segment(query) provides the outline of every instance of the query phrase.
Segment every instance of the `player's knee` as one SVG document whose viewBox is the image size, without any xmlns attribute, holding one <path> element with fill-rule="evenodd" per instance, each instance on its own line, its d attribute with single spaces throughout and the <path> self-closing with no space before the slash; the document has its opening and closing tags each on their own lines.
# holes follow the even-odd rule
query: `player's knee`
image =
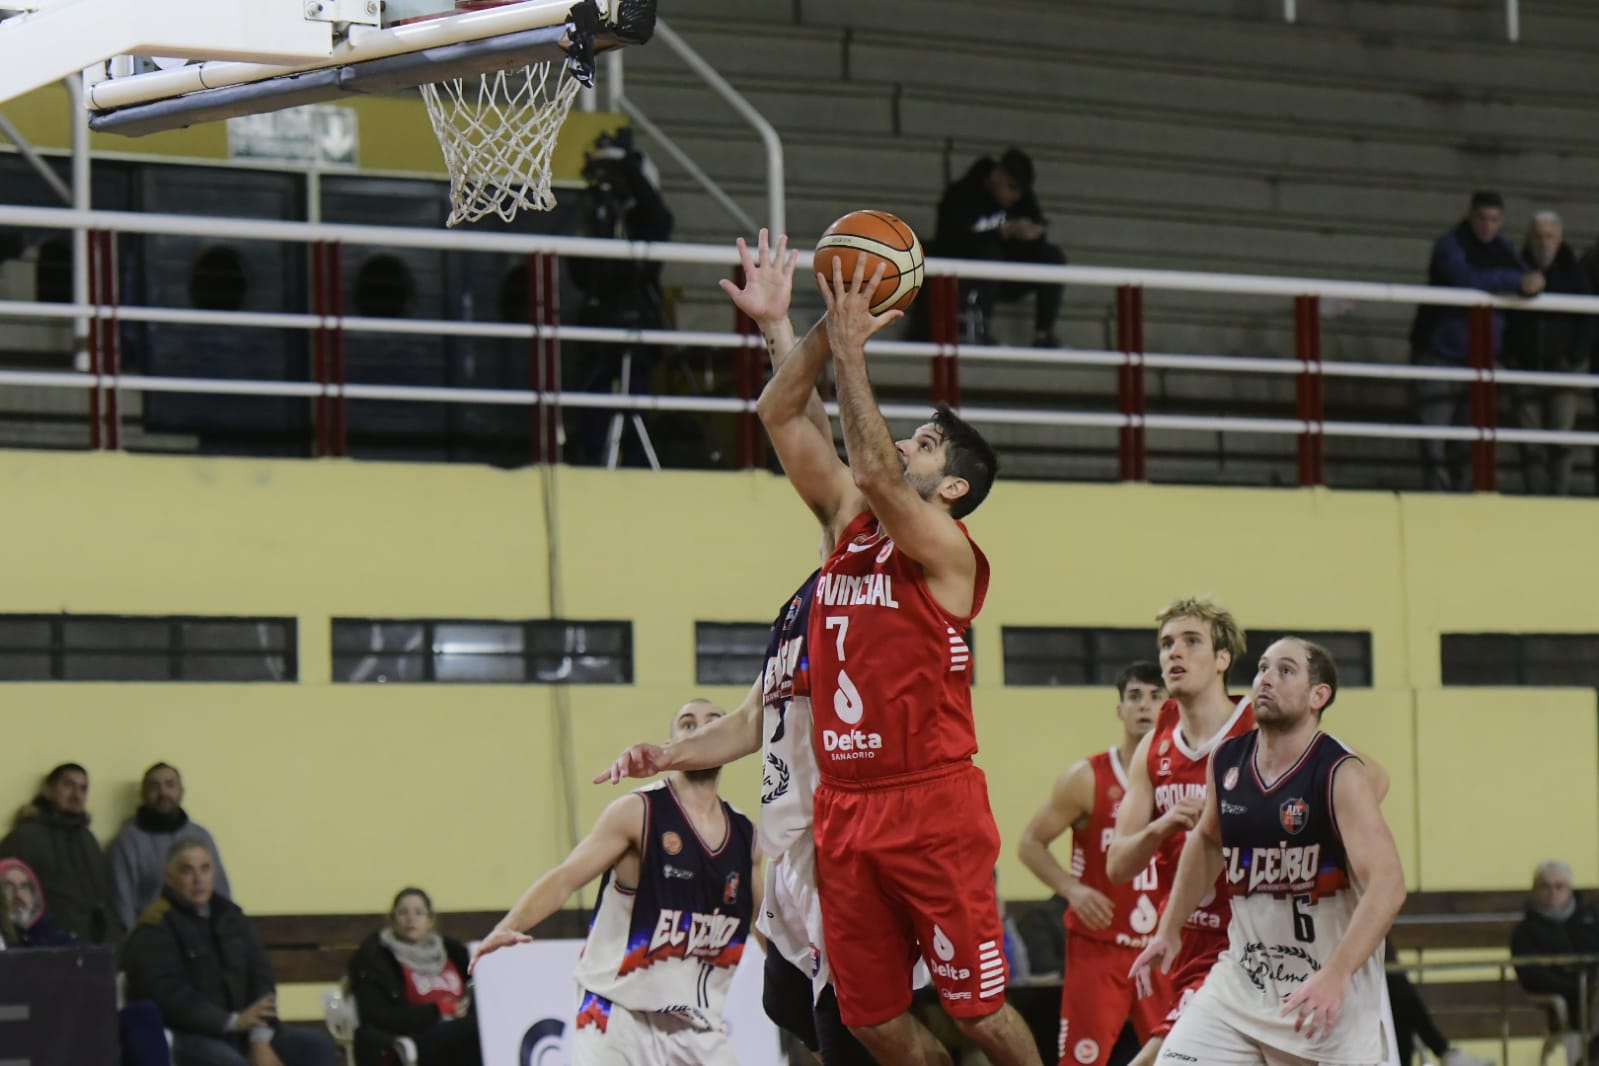
<svg viewBox="0 0 1599 1066">
<path fill-rule="evenodd" d="M 968 1017 L 954 1017 L 953 1021 L 964 1037 L 982 1047 L 986 1047 L 1005 1029 L 1007 1022 L 1005 1005 L 1003 1001 L 994 1011 L 980 1016 Z"/>
</svg>

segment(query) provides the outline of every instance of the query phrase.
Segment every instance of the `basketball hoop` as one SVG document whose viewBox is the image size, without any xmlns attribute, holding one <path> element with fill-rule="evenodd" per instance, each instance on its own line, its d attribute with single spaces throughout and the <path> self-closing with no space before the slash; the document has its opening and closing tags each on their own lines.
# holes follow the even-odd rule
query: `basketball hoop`
<svg viewBox="0 0 1599 1066">
<path fill-rule="evenodd" d="M 601 27 L 598 9 L 591 1 L 574 6 L 567 17 L 565 62 L 546 60 L 486 73 L 421 84 L 421 92 L 450 176 L 451 209 L 447 226 L 473 222 L 492 214 L 510 222 L 519 210 L 549 211 L 557 203 L 551 189 L 551 156 L 559 133 L 581 87 L 594 85 L 594 35 Z M 458 9 L 498 6 L 507 0 L 457 0 Z"/>
</svg>

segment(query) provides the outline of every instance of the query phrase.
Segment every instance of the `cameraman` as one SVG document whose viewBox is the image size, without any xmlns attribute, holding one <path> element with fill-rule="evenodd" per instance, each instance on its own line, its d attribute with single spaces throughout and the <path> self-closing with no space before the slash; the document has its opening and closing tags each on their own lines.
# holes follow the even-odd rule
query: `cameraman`
<svg viewBox="0 0 1599 1066">
<path fill-rule="evenodd" d="M 612 134 L 602 134 L 587 154 L 583 174 L 586 186 L 579 208 L 581 236 L 638 241 L 668 241 L 673 233 L 674 217 L 659 193 L 656 168 L 633 146 L 631 129 L 623 128 Z M 640 330 L 665 328 L 659 263 L 627 260 L 568 257 L 572 280 L 584 297 L 578 316 L 579 325 Z M 634 395 L 648 394 L 661 351 L 652 345 L 591 343 L 578 345 L 577 390 L 588 392 L 610 392 L 621 376 L 624 356 L 632 357 L 626 391 Z M 615 412 L 589 408 L 577 414 L 577 433 L 569 435 L 568 463 L 604 463 L 606 432 Z"/>
</svg>

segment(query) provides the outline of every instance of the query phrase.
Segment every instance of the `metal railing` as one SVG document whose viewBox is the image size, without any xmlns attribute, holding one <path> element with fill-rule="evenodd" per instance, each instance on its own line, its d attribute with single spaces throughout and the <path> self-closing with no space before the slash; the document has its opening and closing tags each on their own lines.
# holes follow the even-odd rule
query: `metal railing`
<svg viewBox="0 0 1599 1066">
<path fill-rule="evenodd" d="M 119 447 L 114 411 L 120 392 L 179 392 L 314 398 L 318 411 L 319 454 L 343 454 L 342 409 L 348 399 L 527 406 L 535 424 L 534 459 L 554 458 L 559 408 L 730 413 L 741 418 L 740 462 L 757 466 L 759 432 L 753 411 L 763 376 L 758 338 L 747 320 L 730 332 L 614 329 L 560 324 L 555 292 L 559 256 L 574 256 L 732 268 L 737 255 L 730 246 L 646 243 L 389 227 L 0 206 L 0 226 L 88 231 L 94 289 L 86 303 L 0 302 L 0 318 L 86 318 L 91 325 L 85 373 L 7 371 L 0 378 L 5 385 L 90 391 L 92 447 Z M 1491 314 L 1496 307 L 1599 315 L 1599 298 L 1551 295 L 1525 300 L 1460 289 L 1314 279 L 1089 267 L 1063 267 L 932 259 L 927 264 L 932 341 L 874 341 L 873 357 L 928 360 L 932 402 L 960 405 L 960 368 L 989 362 L 1117 369 L 1117 412 L 963 406 L 963 415 L 980 424 L 1114 428 L 1122 480 L 1145 480 L 1148 429 L 1295 436 L 1301 485 L 1325 484 L 1325 440 L 1330 437 L 1460 441 L 1471 443 L 1475 489 L 1495 489 L 1497 442 L 1599 447 L 1599 433 L 1499 428 L 1496 423 L 1496 386 L 1599 390 L 1599 375 L 1501 370 L 1493 364 Z M 116 294 L 117 234 L 171 234 L 243 241 L 297 242 L 309 246 L 313 283 L 312 312 L 231 312 L 125 305 Z M 516 254 L 527 258 L 529 321 L 494 323 L 361 317 L 343 313 L 338 253 L 343 245 Z M 956 282 L 962 278 L 1053 282 L 1116 289 L 1116 349 L 1056 350 L 959 344 Z M 116 323 L 121 321 L 307 331 L 317 351 L 313 379 L 304 383 L 139 376 L 122 372 Z M 342 344 L 350 332 L 527 341 L 532 378 L 528 389 L 472 389 L 349 383 L 344 378 Z M 1322 361 L 1319 302 L 1322 297 L 1383 304 L 1429 304 L 1467 309 L 1471 323 L 1470 365 L 1454 367 Z M 1143 338 L 1143 293 L 1148 290 L 1291 299 L 1295 342 L 1292 356 L 1269 358 L 1145 352 Z M 674 345 L 727 350 L 737 363 L 736 397 L 623 395 L 562 390 L 556 369 L 560 342 Z M 1295 377 L 1295 410 L 1278 419 L 1150 413 L 1143 378 L 1148 369 Z M 1457 381 L 1471 390 L 1473 425 L 1451 426 L 1327 420 L 1321 391 L 1326 377 L 1399 381 Z M 925 405 L 884 407 L 889 418 L 920 418 Z"/>
<path fill-rule="evenodd" d="M 1385 967 L 1390 972 L 1414 973 L 1423 975 L 1495 971 L 1499 987 L 1499 1039 L 1503 1064 L 1510 1061 L 1512 993 L 1517 990 L 1530 1005 L 1546 1012 L 1550 1019 L 1542 1058 L 1547 1058 L 1557 1040 L 1569 1033 L 1576 1035 L 1581 1047 L 1580 1057 L 1569 1066 L 1591 1066 L 1588 1049 L 1596 1034 L 1593 990 L 1589 981 L 1590 971 L 1599 966 L 1599 955 L 1585 954 L 1517 956 L 1443 962 L 1391 963 Z M 1569 1008 L 1562 996 L 1530 993 L 1521 990 L 1513 971 L 1523 966 L 1556 966 L 1573 968 L 1578 982 L 1578 1016 L 1574 1019 L 1569 1016 Z M 1407 1049 L 1401 1049 L 1401 1062 L 1408 1058 Z M 1447 988 L 1448 980 L 1437 984 Z"/>
</svg>

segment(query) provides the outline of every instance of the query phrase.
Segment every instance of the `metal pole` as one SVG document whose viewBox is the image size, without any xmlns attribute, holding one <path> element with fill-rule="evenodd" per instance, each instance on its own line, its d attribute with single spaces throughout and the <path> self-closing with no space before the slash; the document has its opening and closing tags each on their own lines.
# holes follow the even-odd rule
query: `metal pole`
<svg viewBox="0 0 1599 1066">
<path fill-rule="evenodd" d="M 57 194 L 65 205 L 74 206 L 73 192 L 14 126 L 4 115 L 0 113 L 0 136 L 10 141 L 17 149 L 19 154 Z"/>
<path fill-rule="evenodd" d="M 1468 384 L 1472 424 L 1482 435 L 1471 444 L 1472 490 L 1482 492 L 1497 491 L 1497 462 L 1494 439 L 1497 426 L 1497 403 L 1494 379 L 1493 310 L 1486 306 L 1477 306 L 1468 311 L 1468 345 L 1470 365 L 1484 376 Z"/>
<path fill-rule="evenodd" d="M 722 188 L 718 183 L 634 104 L 632 100 L 624 96 L 619 96 L 616 102 L 622 112 L 628 115 L 632 121 L 667 152 L 710 196 L 742 225 L 747 233 L 753 233 L 760 228 L 757 224 Z"/>
<path fill-rule="evenodd" d="M 83 212 L 92 209 L 88 115 L 84 103 L 81 74 L 64 78 L 68 91 L 72 129 L 71 201 L 76 211 Z M 90 271 L 87 227 L 78 226 L 72 230 L 72 289 L 74 302 L 81 306 L 89 303 Z M 89 367 L 88 338 L 91 325 L 88 317 L 76 317 L 74 321 L 74 338 L 75 366 L 85 370 Z"/>
<path fill-rule="evenodd" d="M 621 49 L 613 49 L 603 54 L 604 70 L 602 81 L 605 95 L 606 111 L 617 112 L 622 111 L 621 102 L 625 94 L 624 83 L 623 56 Z M 661 28 L 658 21 L 657 32 Z"/>
<path fill-rule="evenodd" d="M 1508 40 L 1513 43 L 1519 42 L 1520 33 L 1519 8 L 1519 0 L 1506 0 L 1506 23 Z"/>
<path fill-rule="evenodd" d="M 760 112 L 683 39 L 667 26 L 664 20 L 656 19 L 655 37 L 662 40 L 699 76 L 757 130 L 766 149 L 768 177 L 768 226 L 774 234 L 786 233 L 784 162 L 781 141 L 775 129 Z"/>
<path fill-rule="evenodd" d="M 1285 22 L 1291 24 L 1295 23 L 1297 19 L 1297 13 L 1296 0 L 1283 0 L 1283 17 Z"/>
</svg>

